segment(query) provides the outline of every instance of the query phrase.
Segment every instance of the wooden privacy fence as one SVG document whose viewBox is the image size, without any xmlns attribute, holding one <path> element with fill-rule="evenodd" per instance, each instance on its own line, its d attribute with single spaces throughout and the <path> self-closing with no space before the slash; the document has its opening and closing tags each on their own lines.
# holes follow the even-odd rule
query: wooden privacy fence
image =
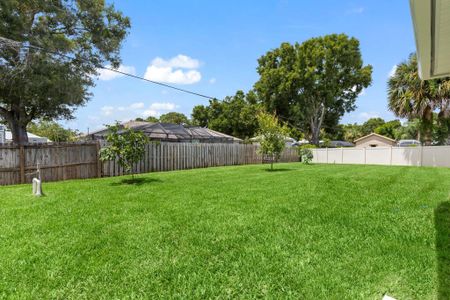
<svg viewBox="0 0 450 300">
<path fill-rule="evenodd" d="M 35 175 L 38 163 L 41 171 L 41 177 L 43 181 L 53 181 L 82 178 L 90 178 L 100 176 L 100 167 L 98 157 L 98 144 L 94 143 L 75 143 L 71 144 L 30 144 L 22 146 L 0 146 L 0 185 L 27 183 L 31 182 L 32 178 L 37 176 Z"/>
<path fill-rule="evenodd" d="M 312 162 L 319 163 L 346 164 L 363 164 L 386 165 L 419 166 L 450 167 L 450 146 L 421 146 L 417 147 L 385 147 L 363 148 L 337 148 L 311 149 L 314 157 Z"/>
<path fill-rule="evenodd" d="M 240 144 L 196 143 L 151 143 L 146 145 L 145 154 L 142 160 L 134 166 L 133 171 L 136 173 L 141 173 L 202 168 L 218 166 L 224 166 L 262 163 L 262 156 L 257 152 L 258 146 L 254 145 Z M 117 176 L 124 175 L 124 170 L 114 161 L 103 162 L 102 172 L 103 176 Z M 280 158 L 279 162 L 292 162 L 299 161 L 299 157 L 295 148 L 288 147 L 283 152 Z"/>
<path fill-rule="evenodd" d="M 23 146 L 0 146 L 0 185 L 28 183 L 36 176 L 36 167 L 39 162 L 42 181 L 53 181 L 82 178 L 89 178 L 105 176 L 117 176 L 124 175 L 124 170 L 114 161 L 100 162 L 98 155 L 100 147 L 99 143 L 76 143 L 72 144 L 31 144 Z M 204 144 L 182 143 L 151 143 L 146 145 L 145 154 L 140 162 L 136 164 L 133 169 L 135 173 L 141 173 L 222 166 L 262 163 L 262 156 L 256 152 L 259 146 L 239 144 Z M 294 162 L 299 160 L 296 148 L 286 148 L 280 157 L 280 162 Z"/>
</svg>

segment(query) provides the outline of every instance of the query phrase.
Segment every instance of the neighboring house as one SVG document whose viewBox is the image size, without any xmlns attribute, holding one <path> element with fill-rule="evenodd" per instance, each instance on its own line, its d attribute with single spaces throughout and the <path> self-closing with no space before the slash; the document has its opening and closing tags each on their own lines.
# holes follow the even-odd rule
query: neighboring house
<svg viewBox="0 0 450 300">
<path fill-rule="evenodd" d="M 45 137 L 41 137 L 31 133 L 27 133 L 28 137 L 28 143 L 33 144 L 39 144 L 52 143 L 50 142 L 52 141 Z M 5 138 L 3 143 L 6 144 L 12 143 L 12 133 L 9 131 L 5 131 Z M 0 143 L 1 144 L 2 144 L 1 140 Z"/>
<path fill-rule="evenodd" d="M 168 123 L 154 123 L 138 121 L 130 121 L 121 124 L 121 128 L 132 128 L 133 130 L 140 131 L 147 135 L 152 141 L 171 142 L 204 143 L 243 143 L 241 139 L 203 127 Z M 109 132 L 107 128 L 92 132 L 83 137 L 86 140 L 104 140 Z"/>
<path fill-rule="evenodd" d="M 355 139 L 355 143 L 356 147 L 362 148 L 373 147 L 391 147 L 396 145 L 396 141 L 392 139 L 385 136 L 374 133 L 370 133 L 372 134 L 367 135 L 356 140 Z"/>
<path fill-rule="evenodd" d="M 337 141 L 330 141 L 327 146 L 330 148 L 350 147 L 354 147 L 355 145 L 353 143 L 345 141 L 335 140 Z"/>
<path fill-rule="evenodd" d="M 1 125 L 0 126 L 0 144 L 7 144 L 12 143 L 12 135 L 11 131 L 7 130 L 5 126 Z M 27 132 L 28 138 L 28 143 L 35 144 L 39 144 L 52 142 L 47 138 L 45 137 L 41 137 L 34 134 Z"/>
<path fill-rule="evenodd" d="M 0 125 L 0 144 L 2 144 L 6 143 L 6 127 L 4 125 Z"/>
</svg>

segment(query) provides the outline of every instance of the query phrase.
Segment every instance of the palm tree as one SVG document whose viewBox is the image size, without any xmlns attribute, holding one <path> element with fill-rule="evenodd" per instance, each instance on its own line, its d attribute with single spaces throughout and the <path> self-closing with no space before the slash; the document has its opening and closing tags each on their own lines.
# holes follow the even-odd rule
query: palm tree
<svg viewBox="0 0 450 300">
<path fill-rule="evenodd" d="M 408 60 L 398 65 L 394 75 L 389 78 L 388 83 L 388 105 L 390 110 L 399 117 L 411 119 L 416 117 L 421 120 L 421 135 L 425 144 L 430 146 L 432 140 L 433 112 L 437 110 L 442 118 L 448 118 L 450 106 L 450 78 L 437 79 L 422 81 L 418 74 L 417 59 L 414 53 L 410 55 Z"/>
</svg>

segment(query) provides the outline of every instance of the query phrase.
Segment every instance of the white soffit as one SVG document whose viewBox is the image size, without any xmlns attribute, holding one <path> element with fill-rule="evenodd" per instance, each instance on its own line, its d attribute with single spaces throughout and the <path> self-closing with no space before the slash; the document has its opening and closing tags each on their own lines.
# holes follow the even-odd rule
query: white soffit
<svg viewBox="0 0 450 300">
<path fill-rule="evenodd" d="M 450 76 L 450 0 L 410 0 L 411 13 L 413 21 L 419 67 L 419 73 L 422 79 L 429 79 Z"/>
</svg>

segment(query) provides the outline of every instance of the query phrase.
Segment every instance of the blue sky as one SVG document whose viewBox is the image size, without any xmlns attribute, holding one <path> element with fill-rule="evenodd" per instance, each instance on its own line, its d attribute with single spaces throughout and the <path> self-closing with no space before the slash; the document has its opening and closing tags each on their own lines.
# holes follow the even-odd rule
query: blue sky
<svg viewBox="0 0 450 300">
<path fill-rule="evenodd" d="M 389 119 L 395 118 L 387 109 L 386 81 L 393 67 L 415 50 L 415 46 L 408 0 L 348 1 L 305 1 L 274 0 L 270 1 L 193 1 L 156 1 L 118 0 L 112 1 L 118 9 L 131 18 L 132 27 L 122 49 L 123 70 L 152 79 L 163 81 L 177 86 L 221 99 L 228 95 L 232 95 L 239 89 L 246 91 L 250 89 L 258 78 L 256 71 L 257 59 L 267 51 L 277 47 L 283 42 L 301 42 L 312 37 L 333 33 L 345 33 L 360 40 L 364 63 L 373 65 L 373 82 L 356 101 L 358 107 L 355 111 L 344 116 L 342 123 L 363 122 L 374 115 Z M 157 116 L 169 111 L 179 111 L 189 116 L 194 105 L 207 104 L 208 100 L 157 86 L 138 80 L 106 73 L 99 77 L 96 87 L 92 88 L 93 97 L 87 105 L 77 110 L 75 120 L 64 123 L 70 127 L 84 132 L 88 129 L 94 130 L 116 120 L 126 120 L 149 115 Z"/>
</svg>

